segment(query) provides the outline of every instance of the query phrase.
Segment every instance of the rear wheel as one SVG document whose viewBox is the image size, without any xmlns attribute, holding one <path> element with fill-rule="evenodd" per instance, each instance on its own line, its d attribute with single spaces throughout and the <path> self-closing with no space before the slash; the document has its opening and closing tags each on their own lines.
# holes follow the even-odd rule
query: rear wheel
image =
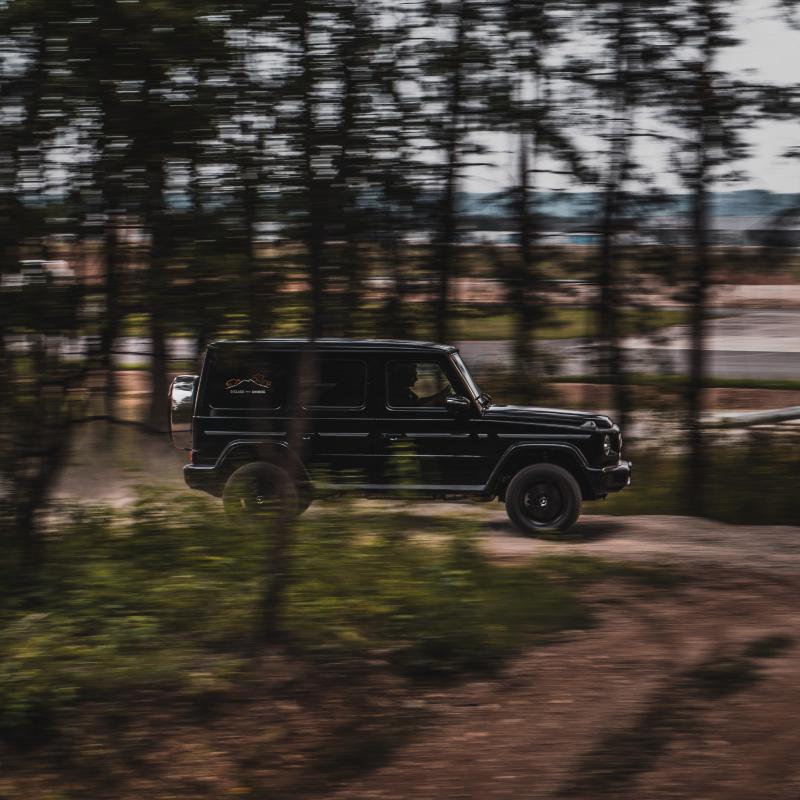
<svg viewBox="0 0 800 800">
<path fill-rule="evenodd" d="M 566 532 L 574 525 L 581 513 L 582 495 L 578 483 L 570 473 L 561 467 L 551 464 L 536 464 L 523 469 L 513 477 L 506 491 L 506 507 L 509 518 L 520 531 L 530 534 L 549 530 Z"/>
<path fill-rule="evenodd" d="M 258 515 L 281 513 L 287 511 L 292 514 L 297 514 L 299 510 L 298 492 L 288 474 L 280 468 L 267 462 L 251 462 L 235 470 L 228 479 L 223 490 L 223 502 L 226 512 L 233 514 Z"/>
</svg>

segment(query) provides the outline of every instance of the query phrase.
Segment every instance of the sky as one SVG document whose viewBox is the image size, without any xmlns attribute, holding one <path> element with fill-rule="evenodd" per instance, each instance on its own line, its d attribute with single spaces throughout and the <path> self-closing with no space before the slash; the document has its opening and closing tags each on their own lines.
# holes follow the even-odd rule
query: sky
<svg viewBox="0 0 800 800">
<path fill-rule="evenodd" d="M 731 0 L 739 8 L 736 13 L 736 34 L 742 43 L 726 53 L 719 66 L 732 72 L 778 84 L 800 84 L 800 30 L 791 28 L 768 0 Z M 770 122 L 747 132 L 746 136 L 751 145 L 751 155 L 734 166 L 746 173 L 746 180 L 717 186 L 717 190 L 761 189 L 777 192 L 800 192 L 800 159 L 787 159 L 781 157 L 789 148 L 800 148 L 800 121 L 788 122 Z M 475 192 L 497 192 L 514 183 L 515 143 L 512 136 L 489 135 L 478 138 L 493 151 L 493 157 L 482 156 L 485 166 L 468 168 L 465 172 L 465 190 Z M 661 174 L 660 185 L 667 190 L 678 190 L 678 186 L 668 174 L 664 149 L 653 143 L 642 147 L 639 156 Z M 543 188 L 564 188 L 563 181 L 555 176 L 544 181 Z"/>
</svg>

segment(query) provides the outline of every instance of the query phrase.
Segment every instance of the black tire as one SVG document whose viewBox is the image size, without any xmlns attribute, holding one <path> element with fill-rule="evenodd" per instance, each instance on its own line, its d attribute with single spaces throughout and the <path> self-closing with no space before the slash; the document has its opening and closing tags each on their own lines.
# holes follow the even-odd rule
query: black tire
<svg viewBox="0 0 800 800">
<path fill-rule="evenodd" d="M 548 531 L 566 532 L 574 525 L 581 513 L 582 497 L 580 487 L 575 479 L 568 471 L 556 465 L 543 463 L 523 468 L 511 480 L 506 491 L 505 501 L 507 513 L 512 523 L 523 533 L 532 534 Z"/>
<path fill-rule="evenodd" d="M 223 492 L 223 502 L 226 513 L 241 515 L 256 515 L 282 512 L 287 510 L 294 515 L 299 512 L 298 492 L 288 474 L 276 465 L 265 462 L 251 462 L 236 469 L 227 480 Z"/>
</svg>

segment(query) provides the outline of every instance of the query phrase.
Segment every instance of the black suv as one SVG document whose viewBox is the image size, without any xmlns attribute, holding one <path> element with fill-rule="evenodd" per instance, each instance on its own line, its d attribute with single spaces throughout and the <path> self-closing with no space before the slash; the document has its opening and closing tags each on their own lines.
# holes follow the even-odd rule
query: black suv
<svg viewBox="0 0 800 800">
<path fill-rule="evenodd" d="M 316 497 L 346 492 L 368 495 L 411 493 L 434 499 L 502 500 L 513 523 L 522 531 L 568 530 L 579 517 L 582 501 L 601 498 L 630 484 L 631 464 L 621 459 L 622 438 L 619 428 L 605 416 L 564 410 L 498 405 L 478 387 L 454 346 L 406 341 L 324 339 L 313 340 L 220 341 L 208 347 L 200 376 L 178 376 L 170 388 L 171 431 L 175 446 L 192 452 L 183 472 L 188 486 L 223 497 L 226 509 L 257 512 L 277 500 L 302 513 Z"/>
</svg>

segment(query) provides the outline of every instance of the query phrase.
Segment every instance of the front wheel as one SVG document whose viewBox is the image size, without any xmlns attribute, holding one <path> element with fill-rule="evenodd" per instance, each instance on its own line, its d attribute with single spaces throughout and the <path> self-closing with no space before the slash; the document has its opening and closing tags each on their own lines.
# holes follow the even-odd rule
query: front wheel
<svg viewBox="0 0 800 800">
<path fill-rule="evenodd" d="M 561 467 L 551 464 L 537 464 L 522 469 L 512 479 L 507 488 L 505 502 L 508 515 L 511 521 L 521 532 L 531 534 L 549 530 L 566 532 L 574 525 L 581 513 L 582 495 L 578 483 L 570 473 Z"/>
<path fill-rule="evenodd" d="M 223 503 L 226 513 L 252 516 L 264 514 L 288 512 L 295 515 L 299 510 L 297 489 L 287 473 L 273 464 L 265 462 L 251 462 L 236 469 L 227 480 L 223 492 Z"/>
</svg>

